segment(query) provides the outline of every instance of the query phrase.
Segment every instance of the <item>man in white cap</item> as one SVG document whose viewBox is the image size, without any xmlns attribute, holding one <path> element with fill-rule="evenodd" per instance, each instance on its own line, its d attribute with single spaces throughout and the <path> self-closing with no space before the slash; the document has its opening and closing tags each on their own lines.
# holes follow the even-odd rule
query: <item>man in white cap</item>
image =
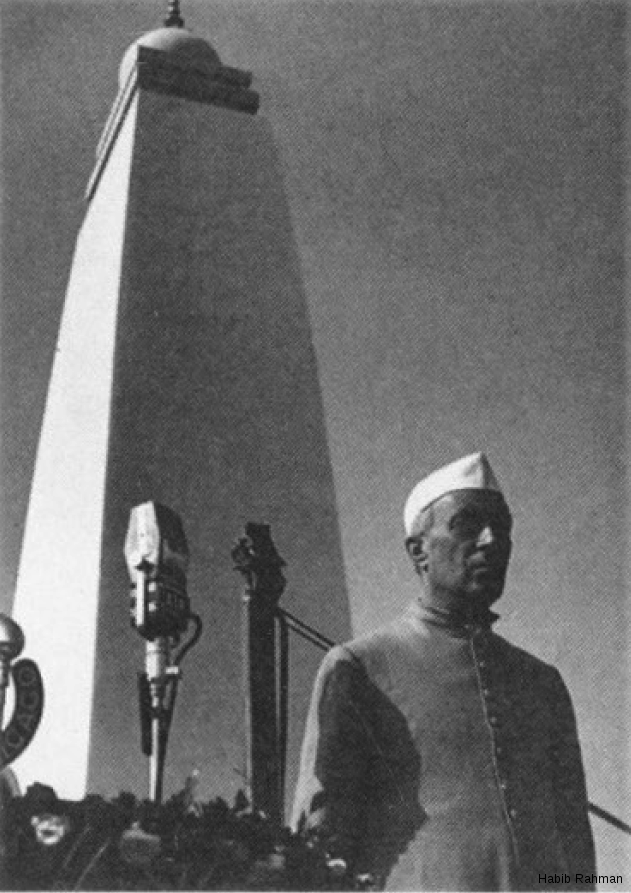
<svg viewBox="0 0 631 893">
<path fill-rule="evenodd" d="M 395 890 L 591 890 L 595 864 L 582 763 L 571 699 L 557 670 L 507 642 L 490 629 L 498 616 L 489 609 L 502 593 L 511 550 L 511 515 L 486 456 L 477 453 L 454 462 L 419 482 L 405 505 L 406 548 L 420 579 L 421 594 L 402 617 L 373 633 L 330 650 L 318 674 L 306 729 L 293 823 L 304 831 L 317 830 L 324 838 L 332 855 L 345 859 L 351 873 L 371 873 L 376 888 Z"/>
</svg>

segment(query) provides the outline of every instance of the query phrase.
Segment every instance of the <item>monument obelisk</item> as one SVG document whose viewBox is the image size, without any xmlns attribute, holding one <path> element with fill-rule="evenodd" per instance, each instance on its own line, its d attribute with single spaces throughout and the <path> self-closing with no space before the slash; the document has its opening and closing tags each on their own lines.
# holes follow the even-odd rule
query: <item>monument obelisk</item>
<svg viewBox="0 0 631 893">
<path fill-rule="evenodd" d="M 269 523 L 288 568 L 284 606 L 334 639 L 350 632 L 333 481 L 308 312 L 270 123 L 256 114 L 259 103 L 248 73 L 224 66 L 212 45 L 184 28 L 177 3 L 171 3 L 166 25 L 134 42 L 123 59 L 118 95 L 98 147 L 96 167 L 89 183 L 87 212 L 77 242 L 43 424 L 22 551 L 14 611 L 44 678 L 47 696 L 44 717 L 36 739 L 16 768 L 23 786 L 36 779 L 55 786 L 61 796 L 148 790 L 144 762 L 140 752 L 136 676 L 143 663 L 142 644 L 128 626 L 128 578 L 122 551 L 131 507 L 151 499 L 161 502 L 181 515 L 190 548 L 189 594 L 205 625 L 205 635 L 187 663 L 171 737 L 165 787 L 167 796 L 194 768 L 200 769 L 202 793 L 229 796 L 243 785 L 243 712 L 241 708 L 240 584 L 231 567 L 230 548 L 248 520 Z M 319 655 L 304 645 L 292 654 L 289 767 L 296 763 L 305 707 Z"/>
</svg>

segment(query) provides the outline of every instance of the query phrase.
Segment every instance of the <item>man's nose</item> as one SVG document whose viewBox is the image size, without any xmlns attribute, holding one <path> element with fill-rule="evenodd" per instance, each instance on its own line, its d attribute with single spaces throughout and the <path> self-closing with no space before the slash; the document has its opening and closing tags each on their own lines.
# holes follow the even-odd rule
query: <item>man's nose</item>
<svg viewBox="0 0 631 893">
<path fill-rule="evenodd" d="M 490 545 L 496 542 L 496 536 L 490 524 L 486 524 L 480 532 L 477 539 L 477 545 Z"/>
</svg>

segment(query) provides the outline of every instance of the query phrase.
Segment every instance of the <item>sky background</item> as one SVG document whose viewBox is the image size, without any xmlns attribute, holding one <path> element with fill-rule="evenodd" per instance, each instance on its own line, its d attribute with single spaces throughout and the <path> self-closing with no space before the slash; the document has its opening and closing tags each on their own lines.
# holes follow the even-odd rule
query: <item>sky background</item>
<svg viewBox="0 0 631 893">
<path fill-rule="evenodd" d="M 475 448 L 487 451 L 515 515 L 515 550 L 498 631 L 561 669 L 576 702 L 592 799 L 629 821 L 626 737 L 627 675 L 626 317 L 623 270 L 624 242 L 625 10 L 622 2 L 297 2 L 186 0 L 182 8 L 188 27 L 211 41 L 225 63 L 251 70 L 278 148 L 312 326 L 336 495 L 346 580 L 355 628 L 360 632 L 395 615 L 416 590 L 403 550 L 401 516 L 406 495 L 422 474 Z M 84 213 L 83 192 L 93 164 L 96 144 L 116 92 L 118 63 L 131 40 L 158 24 L 164 10 L 159 2 L 11 2 L 0 3 L 2 87 L 2 328 L 0 382 L 2 425 L 2 549 L 0 607 L 10 608 L 37 441 L 74 241 Z M 622 872 L 620 840 L 596 822 L 603 874 Z"/>
</svg>

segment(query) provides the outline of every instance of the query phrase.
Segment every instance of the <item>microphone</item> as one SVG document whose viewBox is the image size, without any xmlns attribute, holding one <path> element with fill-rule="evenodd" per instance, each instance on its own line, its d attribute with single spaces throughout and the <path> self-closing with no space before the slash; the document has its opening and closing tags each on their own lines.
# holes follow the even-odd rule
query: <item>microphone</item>
<svg viewBox="0 0 631 893">
<path fill-rule="evenodd" d="M 151 798 L 159 803 L 162 795 L 162 779 L 168 733 L 173 711 L 180 670 L 178 666 L 184 654 L 197 640 L 201 632 L 201 621 L 191 610 L 186 581 L 189 553 L 181 519 L 174 511 L 156 502 L 146 502 L 132 509 L 124 550 L 131 582 L 130 603 L 130 624 L 146 641 L 145 672 L 139 675 L 141 726 L 141 747 L 144 754 L 150 757 L 150 782 Z M 191 619 L 195 621 L 197 628 L 195 635 L 180 651 L 174 661 L 170 653 L 186 632 Z"/>
<path fill-rule="evenodd" d="M 177 514 L 167 507 L 155 502 L 147 502 L 132 509 L 125 547 L 125 555 L 132 585 L 130 611 L 132 625 L 149 643 L 158 638 L 168 638 L 177 643 L 187 628 L 190 617 L 190 602 L 186 586 L 186 573 L 188 568 L 189 552 L 181 520 Z"/>
</svg>

